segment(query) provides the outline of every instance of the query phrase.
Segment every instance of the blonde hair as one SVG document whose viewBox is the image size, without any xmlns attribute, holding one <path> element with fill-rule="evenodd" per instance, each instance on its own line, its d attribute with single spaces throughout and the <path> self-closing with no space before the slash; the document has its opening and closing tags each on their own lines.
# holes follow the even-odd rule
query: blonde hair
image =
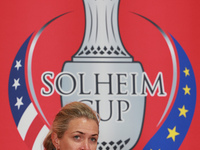
<svg viewBox="0 0 200 150">
<path fill-rule="evenodd" d="M 51 134 L 54 132 L 57 134 L 58 138 L 62 138 L 62 137 L 64 133 L 68 128 L 69 122 L 73 119 L 77 118 L 81 118 L 81 117 L 94 120 L 97 124 L 98 126 L 99 124 L 99 118 L 98 114 L 94 111 L 87 105 L 83 103 L 79 102 L 72 102 L 66 105 L 59 111 L 54 120 L 50 130 L 45 139 L 43 143 L 44 146 L 46 150 L 54 150 L 55 148 L 52 142 L 51 138 Z"/>
</svg>

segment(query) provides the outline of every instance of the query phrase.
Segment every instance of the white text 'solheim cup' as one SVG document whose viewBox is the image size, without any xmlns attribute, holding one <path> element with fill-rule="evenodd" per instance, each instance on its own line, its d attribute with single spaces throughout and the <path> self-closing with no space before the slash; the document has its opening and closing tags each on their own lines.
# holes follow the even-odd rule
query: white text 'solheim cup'
<svg viewBox="0 0 200 150">
<path fill-rule="evenodd" d="M 142 75 L 143 71 L 141 64 L 138 62 L 133 62 L 133 58 L 124 48 L 119 34 L 118 23 L 118 12 L 119 0 L 84 0 L 84 4 L 86 17 L 86 26 L 84 38 L 82 45 L 75 55 L 72 58 L 72 62 L 65 62 L 63 67 L 62 74 L 58 78 L 58 82 L 62 82 L 62 89 L 58 92 L 63 93 L 61 97 L 62 106 L 72 101 L 81 101 L 87 104 L 100 114 L 101 119 L 100 126 L 100 134 L 98 142 L 98 150 L 108 149 L 113 150 L 117 150 L 121 149 L 126 150 L 133 148 L 140 136 L 143 124 L 145 108 L 145 96 L 139 95 L 141 88 Z"/>
</svg>

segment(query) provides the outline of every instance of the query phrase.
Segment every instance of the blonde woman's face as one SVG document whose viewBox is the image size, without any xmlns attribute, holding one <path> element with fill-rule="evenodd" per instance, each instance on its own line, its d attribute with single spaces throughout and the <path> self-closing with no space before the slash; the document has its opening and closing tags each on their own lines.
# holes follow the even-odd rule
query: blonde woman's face
<svg viewBox="0 0 200 150">
<path fill-rule="evenodd" d="M 69 123 L 68 129 L 64 134 L 64 136 L 60 139 L 58 139 L 58 150 L 60 147 L 60 150 L 96 150 L 99 130 L 97 123 L 93 120 L 84 118 L 78 118 L 71 120 Z"/>
</svg>

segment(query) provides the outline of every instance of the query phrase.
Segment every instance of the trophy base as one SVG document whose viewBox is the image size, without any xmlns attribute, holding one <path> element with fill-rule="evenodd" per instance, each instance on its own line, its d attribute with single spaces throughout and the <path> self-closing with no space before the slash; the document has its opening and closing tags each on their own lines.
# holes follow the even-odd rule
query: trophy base
<svg viewBox="0 0 200 150">
<path fill-rule="evenodd" d="M 62 106 L 73 101 L 80 101 L 85 103 L 91 107 L 94 110 L 98 112 L 101 118 L 100 125 L 100 133 L 98 143 L 98 150 L 107 149 L 113 150 L 121 149 L 125 149 L 125 150 L 133 148 L 137 142 L 140 136 L 142 130 L 145 108 L 145 96 L 141 96 L 140 94 L 143 69 L 139 62 L 121 63 L 114 62 L 110 63 L 105 63 L 101 62 L 97 63 L 85 62 L 66 62 L 63 67 L 63 72 L 61 72 L 65 74 L 62 79 L 62 90 L 66 93 L 61 96 Z"/>
</svg>

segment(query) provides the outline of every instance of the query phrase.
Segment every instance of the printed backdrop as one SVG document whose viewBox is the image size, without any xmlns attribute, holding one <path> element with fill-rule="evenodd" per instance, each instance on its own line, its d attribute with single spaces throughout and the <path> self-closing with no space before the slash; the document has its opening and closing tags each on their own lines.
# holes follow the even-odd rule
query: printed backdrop
<svg viewBox="0 0 200 150">
<path fill-rule="evenodd" d="M 183 150 L 194 149 L 200 149 L 199 141 L 200 137 L 199 121 L 200 109 L 199 93 L 200 81 L 199 77 L 200 73 L 199 68 L 200 62 L 199 58 L 200 54 L 199 50 L 200 44 L 200 19 L 200 2 L 197 0 L 165 0 L 161 1 L 155 0 L 148 1 L 138 0 L 121 0 L 119 7 L 119 28 L 121 39 L 125 48 L 134 59 L 134 61 L 139 61 L 142 65 L 152 84 L 156 78 L 158 72 L 162 72 L 167 95 L 161 98 L 156 94 L 152 96 L 148 93 L 146 100 L 144 123 L 140 138 L 134 148 L 134 150 L 147 149 L 168 149 L 169 141 L 173 145 L 170 149 L 179 149 Z M 0 148 L 9 150 L 16 149 L 29 150 L 36 136 L 36 135 L 28 135 L 29 139 L 23 139 L 23 134 L 17 126 L 19 118 L 14 116 L 26 105 L 26 97 L 20 93 L 15 93 L 11 91 L 22 90 L 22 85 L 16 85 L 21 83 L 24 78 L 24 86 L 29 84 L 27 71 L 28 59 L 28 52 L 23 52 L 24 62 L 20 61 L 21 57 L 21 49 L 25 49 L 30 47 L 30 43 L 40 30 L 45 27 L 38 41 L 32 56 L 32 72 L 33 86 L 43 114 L 40 114 L 40 109 L 36 109 L 40 122 L 37 124 L 42 124 L 49 128 L 49 124 L 47 122 L 51 123 L 56 113 L 61 107 L 60 96 L 56 91 L 50 96 L 46 97 L 42 96 L 40 92 L 43 87 L 48 90 L 41 80 L 42 74 L 47 71 L 54 72 L 55 76 L 61 72 L 63 65 L 65 61 L 71 61 L 72 56 L 76 53 L 81 46 L 85 30 L 85 21 L 84 8 L 82 0 L 38 1 L 40 0 L 30 1 L 21 0 L 19 1 L 0 1 L 0 26 L 1 72 L 0 117 L 1 121 L 0 128 Z M 172 102 L 163 119 L 161 119 L 170 98 L 174 70 L 174 66 L 168 46 L 162 35 L 166 35 L 170 40 L 175 50 L 177 66 L 177 82 L 174 95 Z M 18 83 L 17 72 L 24 68 L 24 76 L 21 76 Z M 180 122 L 175 117 L 177 112 L 177 117 L 185 120 Z M 32 95 L 28 86 L 27 86 L 27 94 Z M 37 103 L 33 103 L 33 106 L 37 107 Z M 47 121 L 41 116 L 44 115 Z M 33 96 L 29 101 L 33 101 Z"/>
</svg>

